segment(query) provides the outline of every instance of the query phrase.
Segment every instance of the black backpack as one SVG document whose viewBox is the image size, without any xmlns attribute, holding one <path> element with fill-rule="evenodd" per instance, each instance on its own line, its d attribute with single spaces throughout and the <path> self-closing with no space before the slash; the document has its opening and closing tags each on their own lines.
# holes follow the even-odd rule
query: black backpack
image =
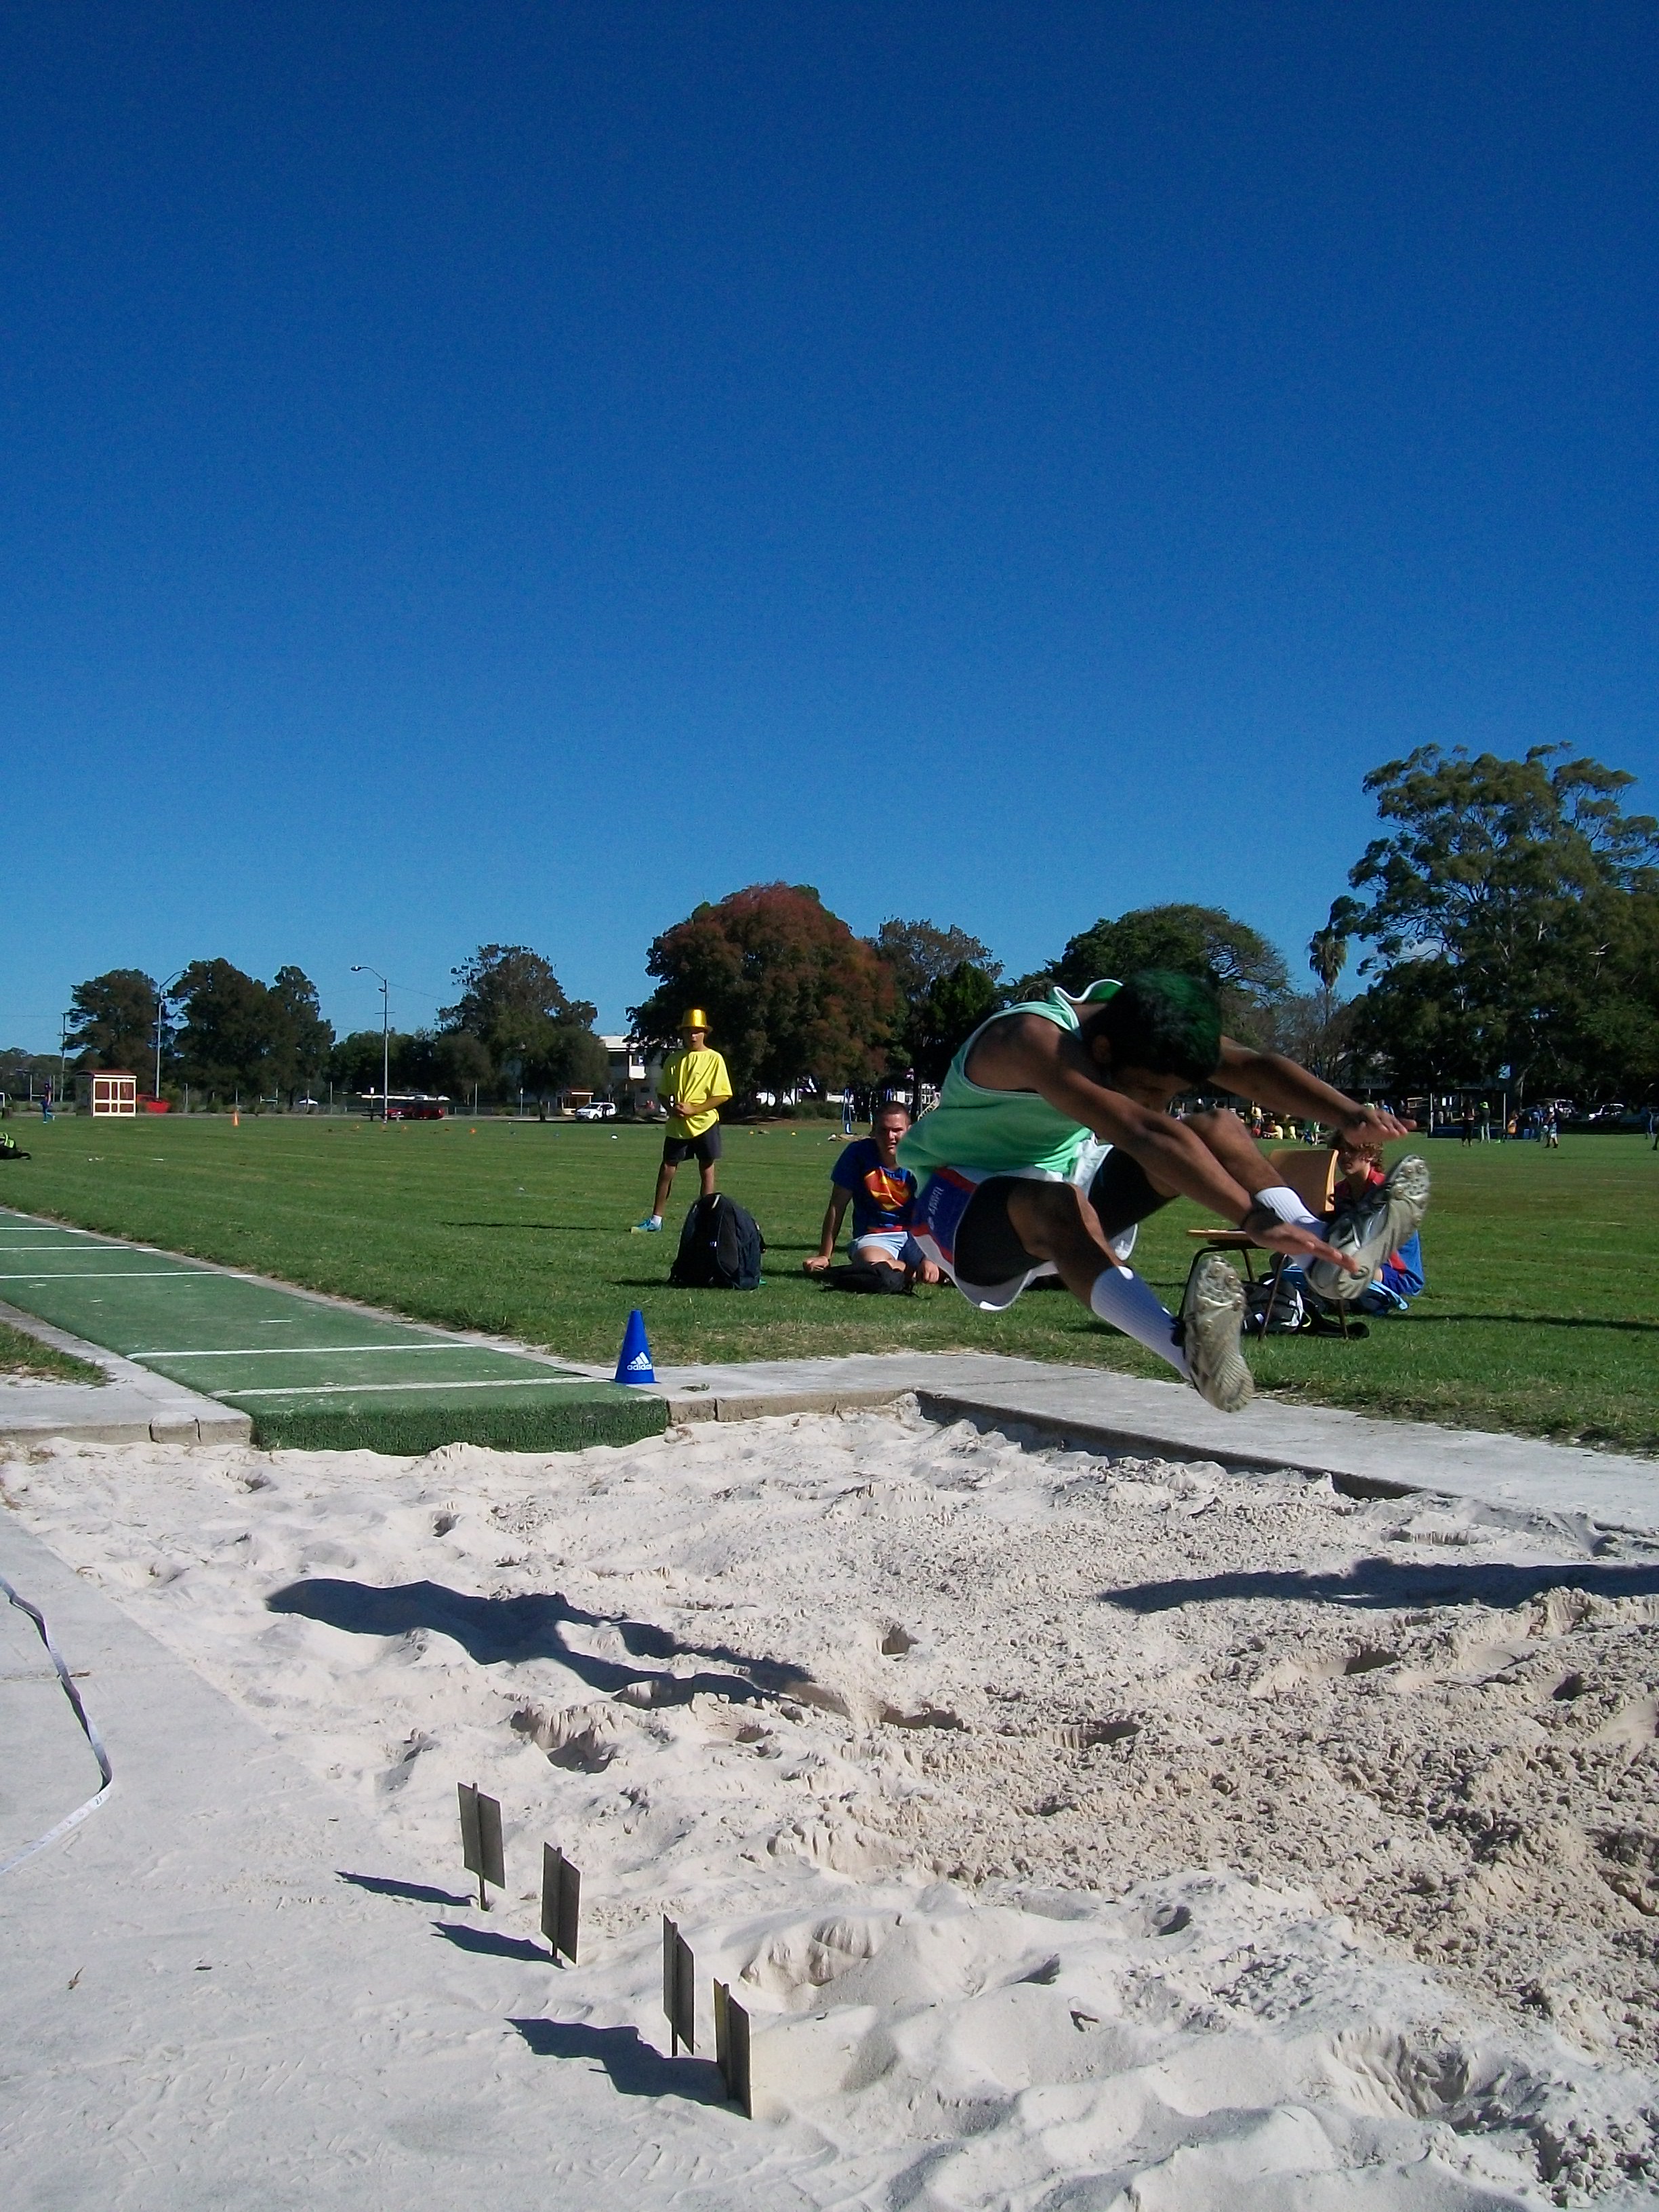
<svg viewBox="0 0 1659 2212">
<path fill-rule="evenodd" d="M 745 1209 L 720 1193 L 697 1199 L 685 1221 L 669 1281 L 677 1287 L 752 1291 L 762 1285 L 761 1264 L 765 1244 L 756 1221 Z"/>
<path fill-rule="evenodd" d="M 828 1269 L 820 1278 L 828 1289 L 845 1292 L 880 1295 L 908 1295 L 912 1286 L 902 1269 L 857 1261 Z"/>
</svg>

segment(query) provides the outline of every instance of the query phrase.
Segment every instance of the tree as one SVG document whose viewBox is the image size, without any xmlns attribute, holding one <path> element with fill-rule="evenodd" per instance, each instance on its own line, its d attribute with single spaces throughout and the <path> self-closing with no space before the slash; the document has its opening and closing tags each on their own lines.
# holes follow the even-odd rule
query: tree
<svg viewBox="0 0 1659 2212">
<path fill-rule="evenodd" d="M 313 1084 L 326 1067 L 334 1037 L 333 1027 L 322 1017 L 317 991 L 308 977 L 295 965 L 281 967 L 268 990 L 265 1011 L 270 1040 L 265 1073 L 273 1091 L 290 1096 Z"/>
<path fill-rule="evenodd" d="M 1309 945 L 1309 964 L 1326 996 L 1334 995 L 1337 982 L 1346 963 L 1347 949 L 1346 941 L 1340 930 L 1328 924 L 1326 927 L 1316 933 Z"/>
<path fill-rule="evenodd" d="M 1070 940 L 1049 974 L 1066 991 L 1079 992 L 1103 976 L 1121 979 L 1140 969 L 1166 969 L 1204 977 L 1220 997 L 1224 1028 L 1251 1041 L 1264 1036 L 1271 1008 L 1289 992 L 1288 975 L 1282 957 L 1267 939 L 1249 925 L 1220 909 L 1185 903 L 1167 903 L 1130 911 L 1115 921 L 1103 919 Z"/>
<path fill-rule="evenodd" d="M 939 1081 L 957 1047 L 953 1043 L 945 1054 L 943 1067 L 938 1066 L 941 1043 L 947 1034 L 955 1033 L 967 1006 L 983 1006 L 984 1012 L 962 1030 L 957 1044 L 1001 1001 L 997 985 L 1003 967 L 982 942 L 956 924 L 942 927 L 926 920 L 907 921 L 894 918 L 883 923 L 874 939 L 877 951 L 892 972 L 897 999 L 897 1021 L 892 1042 L 898 1066 L 910 1066 L 918 1080 Z"/>
<path fill-rule="evenodd" d="M 185 1018 L 178 1036 L 179 1058 L 185 1079 L 213 1094 L 247 1092 L 253 1099 L 260 1096 L 270 1046 L 266 987 L 223 958 L 194 962 L 182 974 L 173 994 Z"/>
<path fill-rule="evenodd" d="M 1261 1042 L 1284 1054 L 1339 1088 L 1344 1085 L 1352 1050 L 1353 1024 L 1352 1006 L 1338 1001 L 1323 988 L 1317 992 L 1288 994 L 1269 1010 Z"/>
<path fill-rule="evenodd" d="M 925 920 L 908 921 L 895 918 L 882 922 L 874 941 L 878 951 L 891 969 L 898 993 L 907 1004 L 915 1005 L 930 987 L 949 975 L 960 965 L 969 963 L 994 982 L 1002 976 L 1002 963 L 994 958 L 988 946 L 956 924 L 942 927 Z"/>
<path fill-rule="evenodd" d="M 569 1089 L 600 1090 L 608 1079 L 610 1066 L 607 1050 L 592 1030 L 573 1024 L 548 1024 L 527 1040 L 524 1078 L 526 1088 L 544 1097 Z"/>
<path fill-rule="evenodd" d="M 698 1004 L 710 1015 L 713 1042 L 721 1050 L 740 1098 L 763 1089 L 777 1095 L 810 1080 L 824 1088 L 875 1080 L 895 1024 L 896 995 L 891 970 L 873 947 L 823 906 L 815 888 L 774 883 L 750 886 L 712 904 L 706 902 L 652 942 L 646 964 L 660 986 L 629 1018 L 641 1041 L 665 1044 L 674 1037 L 685 1009 Z"/>
<path fill-rule="evenodd" d="M 493 1072 L 489 1053 L 480 1041 L 466 1031 L 440 1032 L 430 1039 L 429 1068 L 423 1075 L 420 1087 L 441 1092 L 459 1103 L 471 1097 L 475 1091 L 489 1090 Z"/>
<path fill-rule="evenodd" d="M 315 988 L 298 967 L 284 966 L 270 987 L 220 958 L 193 963 L 184 971 L 172 995 L 184 1015 L 176 1042 L 179 1067 L 185 1079 L 215 1095 L 243 1094 L 254 1102 L 267 1097 L 293 1096 L 301 1086 L 314 1080 L 328 1065 L 333 1031 L 321 1016 Z"/>
<path fill-rule="evenodd" d="M 1371 772 L 1364 781 L 1389 830 L 1368 846 L 1348 880 L 1365 898 L 1342 896 L 1333 905 L 1328 929 L 1376 946 L 1361 968 L 1376 977 L 1355 1013 L 1358 1036 L 1386 1056 L 1396 1081 L 1505 1080 L 1518 1097 L 1537 1088 L 1622 1080 L 1618 1063 L 1642 1048 L 1652 1017 L 1646 916 L 1659 890 L 1659 822 L 1624 813 L 1621 795 L 1635 779 L 1555 744 L 1534 747 L 1519 761 L 1427 744 Z"/>
<path fill-rule="evenodd" d="M 927 1083 L 941 1083 L 957 1051 L 973 1032 L 1003 1005 L 1002 994 L 990 975 L 981 967 L 964 958 L 948 974 L 933 981 L 912 1010 L 908 1037 L 916 1076 Z"/>
<path fill-rule="evenodd" d="M 1591 953 L 1592 966 L 1580 1012 L 1579 1049 L 1583 1064 L 1583 1087 L 1604 1098 L 1620 1094 L 1627 1103 L 1659 1100 L 1659 894 L 1642 888 L 1607 902 L 1608 940 Z"/>
<path fill-rule="evenodd" d="M 0 1048 L 0 1091 L 6 1092 L 9 1104 L 40 1095 L 49 1083 L 56 1091 L 61 1069 L 58 1054 L 35 1054 L 25 1047 Z"/>
<path fill-rule="evenodd" d="M 423 1048 L 429 1054 L 430 1039 L 395 1031 L 388 1032 L 384 1041 L 380 1028 L 352 1032 L 334 1044 L 328 1062 L 328 1072 L 345 1092 L 362 1094 L 380 1093 L 384 1056 L 391 1085 L 428 1089 L 420 1057 Z"/>
<path fill-rule="evenodd" d="M 71 994 L 72 1013 L 67 1025 L 68 1046 L 82 1065 L 126 1070 L 142 1075 L 154 1062 L 158 998 L 154 981 L 142 970 L 119 968 L 76 985 Z"/>
<path fill-rule="evenodd" d="M 590 1003 L 568 999 L 549 962 L 527 946 L 488 945 L 452 972 L 462 992 L 456 1004 L 440 1012 L 441 1033 L 473 1037 L 486 1050 L 496 1083 L 513 1089 L 521 1087 L 544 1095 L 568 1087 L 598 1088 L 608 1073 L 608 1059 L 592 1027 L 598 1010 Z"/>
</svg>

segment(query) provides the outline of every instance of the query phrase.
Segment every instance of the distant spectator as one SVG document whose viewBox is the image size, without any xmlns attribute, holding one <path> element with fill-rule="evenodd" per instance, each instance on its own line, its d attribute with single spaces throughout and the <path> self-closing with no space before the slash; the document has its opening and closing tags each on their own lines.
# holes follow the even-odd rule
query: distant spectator
<svg viewBox="0 0 1659 2212">
<path fill-rule="evenodd" d="M 1472 1146 L 1475 1139 L 1475 1118 L 1473 1106 L 1466 1103 L 1463 1109 L 1461 1125 L 1462 1144 L 1466 1146 Z"/>
<path fill-rule="evenodd" d="M 635 1232 L 658 1233 L 663 1229 L 663 1213 L 679 1164 L 694 1157 L 699 1164 L 702 1196 L 711 1196 L 715 1188 L 715 1164 L 722 1154 L 719 1107 L 732 1098 L 732 1085 L 722 1054 L 708 1048 L 708 1018 L 700 1007 L 689 1010 L 680 1027 L 684 1047 L 665 1062 L 658 1081 L 658 1095 L 665 1100 L 668 1110 L 667 1128 L 652 1212 L 634 1226 Z"/>
<path fill-rule="evenodd" d="M 847 1146 L 831 1170 L 832 1196 L 823 1220 L 819 1251 L 804 1262 L 806 1273 L 823 1273 L 831 1266 L 842 1221 L 850 1202 L 854 1223 L 848 1256 L 853 1261 L 894 1269 L 931 1284 L 939 1280 L 939 1269 L 926 1259 L 908 1233 L 917 1188 L 915 1176 L 897 1165 L 897 1145 L 910 1124 L 908 1109 L 899 1101 L 878 1104 L 872 1115 L 871 1136 Z"/>
</svg>

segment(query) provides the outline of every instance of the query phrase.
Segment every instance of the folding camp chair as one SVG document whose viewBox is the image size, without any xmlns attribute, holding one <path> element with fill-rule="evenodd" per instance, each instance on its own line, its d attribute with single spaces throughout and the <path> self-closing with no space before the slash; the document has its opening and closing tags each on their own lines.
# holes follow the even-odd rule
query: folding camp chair
<svg viewBox="0 0 1659 2212">
<path fill-rule="evenodd" d="M 1294 1191 L 1312 1213 L 1322 1218 L 1331 1211 L 1337 1177 L 1337 1156 L 1334 1150 L 1297 1146 L 1276 1148 L 1267 1156 L 1284 1184 Z M 1256 1282 L 1251 1254 L 1264 1249 L 1243 1230 L 1189 1229 L 1188 1237 L 1201 1241 L 1206 1249 L 1238 1252 L 1243 1255 L 1247 1280 Z M 1265 1335 L 1290 1256 L 1274 1253 L 1258 1332 Z M 1335 1311 L 1345 1341 L 1350 1334 L 1345 1307 L 1339 1304 Z"/>
</svg>

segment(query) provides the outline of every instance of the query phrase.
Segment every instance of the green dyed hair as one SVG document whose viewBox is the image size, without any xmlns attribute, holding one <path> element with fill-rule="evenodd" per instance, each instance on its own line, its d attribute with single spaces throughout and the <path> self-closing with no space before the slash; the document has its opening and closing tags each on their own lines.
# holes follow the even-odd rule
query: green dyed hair
<svg viewBox="0 0 1659 2212">
<path fill-rule="evenodd" d="M 1184 973 L 1152 969 L 1133 973 L 1085 1024 L 1088 1035 L 1106 1036 L 1115 1067 L 1143 1069 L 1154 1073 L 1179 1076 L 1195 1085 L 1207 1081 L 1213 1074 L 1220 1057 L 1221 1024 L 1218 1002 L 1212 988 L 1203 979 Z"/>
</svg>

